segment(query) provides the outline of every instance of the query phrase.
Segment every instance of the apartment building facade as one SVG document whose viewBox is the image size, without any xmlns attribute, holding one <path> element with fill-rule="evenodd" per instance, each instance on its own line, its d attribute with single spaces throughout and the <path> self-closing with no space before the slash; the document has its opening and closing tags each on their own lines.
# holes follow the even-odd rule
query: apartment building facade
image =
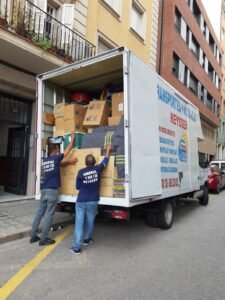
<svg viewBox="0 0 225 300">
<path fill-rule="evenodd" d="M 75 15 L 79 1 L 75 3 L 65 3 L 62 1 L 38 1 L 20 0 L 16 1 L 6 0 L 0 0 L 0 134 L 1 138 L 0 149 L 0 161 L 1 165 L 0 176 L 0 196 L 3 191 L 20 195 L 34 195 L 35 181 L 35 143 L 36 139 L 35 126 L 36 104 L 36 75 L 56 68 L 77 60 L 95 55 L 95 46 L 85 39 L 85 35 L 82 32 L 82 26 L 77 29 Z M 45 91 L 49 98 L 49 103 L 53 103 L 54 99 L 50 88 Z"/>
<path fill-rule="evenodd" d="M 222 58 L 221 69 L 222 73 L 221 88 L 221 105 L 220 122 L 220 126 L 217 133 L 217 151 L 216 158 L 219 159 L 225 159 L 225 1 L 223 0 L 221 2 L 221 12 L 220 33 L 220 39 L 222 51 Z"/>
<path fill-rule="evenodd" d="M 87 29 L 87 39 L 96 45 L 96 51 L 99 53 L 120 46 L 125 46 L 147 63 L 149 63 L 156 69 L 157 50 L 158 22 L 159 0 L 127 0 L 123 1 L 115 0 L 94 0 L 89 2 L 88 8 Z"/>
<path fill-rule="evenodd" d="M 163 77 L 193 103 L 200 110 L 201 122 L 205 141 L 199 142 L 199 155 L 201 161 L 210 161 L 216 154 L 216 145 L 217 129 L 220 124 L 221 97 L 220 93 L 221 77 L 221 48 L 210 22 L 201 0 L 190 0 L 182 1 L 176 0 L 166 1 L 162 0 L 160 4 L 160 13 L 161 17 L 160 24 L 160 36 L 158 69 L 161 76 Z"/>
<path fill-rule="evenodd" d="M 11 193 L 26 195 L 34 195 L 35 179 L 35 143 L 36 139 L 35 126 L 36 104 L 36 75 L 66 64 L 86 58 L 118 46 L 124 46 L 130 49 L 138 56 L 156 69 L 159 0 L 127 0 L 123 1 L 117 0 L 19 0 L 0 0 L 0 131 L 1 138 L 0 153 L 0 161 L 2 167 L 0 173 L 0 194 L 2 189 Z M 56 99 L 55 89 L 48 85 L 45 90 L 48 101 L 47 105 L 50 113 L 52 112 L 54 103 L 60 102 L 65 99 L 65 95 Z M 47 136 L 52 135 L 46 123 L 44 130 Z"/>
</svg>

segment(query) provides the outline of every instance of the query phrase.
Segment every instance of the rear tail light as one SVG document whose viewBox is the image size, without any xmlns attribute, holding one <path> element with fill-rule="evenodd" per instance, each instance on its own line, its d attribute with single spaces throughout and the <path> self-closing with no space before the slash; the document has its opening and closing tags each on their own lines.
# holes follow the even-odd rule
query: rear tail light
<svg viewBox="0 0 225 300">
<path fill-rule="evenodd" d="M 115 210 L 113 210 L 112 213 L 112 218 L 119 219 L 125 219 L 123 220 L 127 219 L 128 215 L 127 216 L 127 211 Z"/>
</svg>

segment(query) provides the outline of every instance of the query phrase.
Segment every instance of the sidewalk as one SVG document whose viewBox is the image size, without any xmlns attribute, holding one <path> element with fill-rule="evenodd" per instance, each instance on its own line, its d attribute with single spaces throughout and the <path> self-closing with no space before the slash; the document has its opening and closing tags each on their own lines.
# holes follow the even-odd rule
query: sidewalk
<svg viewBox="0 0 225 300">
<path fill-rule="evenodd" d="M 29 236 L 31 229 L 31 225 L 37 208 L 39 203 L 37 200 L 31 199 L 29 200 L 20 200 L 14 201 L 0 202 L 0 244 L 20 238 L 27 236 Z M 69 224 L 72 224 L 74 218 L 72 214 L 60 212 L 56 212 L 54 216 L 53 222 L 53 226 L 57 228 L 59 225 L 63 227 Z"/>
</svg>

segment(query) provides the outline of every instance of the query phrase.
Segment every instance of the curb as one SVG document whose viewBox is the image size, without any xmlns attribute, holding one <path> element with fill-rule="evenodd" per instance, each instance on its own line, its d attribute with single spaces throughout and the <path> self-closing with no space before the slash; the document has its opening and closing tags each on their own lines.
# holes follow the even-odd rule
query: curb
<svg viewBox="0 0 225 300">
<path fill-rule="evenodd" d="M 31 231 L 31 227 L 27 227 L 21 230 L 5 236 L 0 237 L 0 245 L 4 243 L 12 241 L 23 238 L 29 236 Z M 69 221 L 65 221 L 54 223 L 52 226 L 53 228 L 58 226 L 65 227 L 70 225 L 73 224 L 73 220 L 67 220 Z M 54 230 L 52 231 L 58 231 L 56 230 L 58 229 Z"/>
</svg>

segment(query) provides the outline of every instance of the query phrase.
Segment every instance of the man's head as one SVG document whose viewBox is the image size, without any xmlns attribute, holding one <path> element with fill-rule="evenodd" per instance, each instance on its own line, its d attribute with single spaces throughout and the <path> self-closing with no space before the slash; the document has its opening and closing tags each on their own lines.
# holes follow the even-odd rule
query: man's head
<svg viewBox="0 0 225 300">
<path fill-rule="evenodd" d="M 48 146 L 48 150 L 49 156 L 57 155 L 60 151 L 59 145 L 55 144 L 51 144 Z"/>
<path fill-rule="evenodd" d="M 86 166 L 94 166 L 96 162 L 96 161 L 95 157 L 91 154 L 90 154 L 86 156 L 85 161 Z"/>
</svg>

